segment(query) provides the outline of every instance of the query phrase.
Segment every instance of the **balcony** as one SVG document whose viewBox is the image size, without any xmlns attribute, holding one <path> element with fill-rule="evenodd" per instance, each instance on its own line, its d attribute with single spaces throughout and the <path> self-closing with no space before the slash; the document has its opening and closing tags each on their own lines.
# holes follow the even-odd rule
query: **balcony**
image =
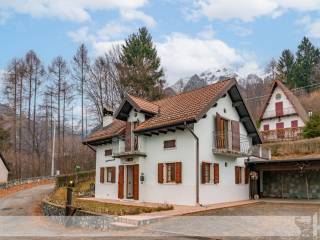
<svg viewBox="0 0 320 240">
<path fill-rule="evenodd" d="M 127 159 L 137 157 L 146 157 L 146 153 L 142 152 L 141 149 L 142 149 L 141 145 L 138 140 L 138 136 L 133 136 L 130 140 L 126 139 L 119 140 L 117 147 L 114 147 L 113 153 L 113 157 L 116 158 Z M 123 143 L 124 140 L 124 145 Z M 122 141 L 122 145 L 121 143 Z"/>
<path fill-rule="evenodd" d="M 299 127 L 295 128 L 287 128 L 272 130 L 265 131 L 261 131 L 261 135 L 263 142 L 269 142 L 287 140 L 294 140 L 301 139 L 302 137 L 303 128 L 302 127 Z"/>
<path fill-rule="evenodd" d="M 265 111 L 262 119 L 268 119 L 277 117 L 281 117 L 285 116 L 292 115 L 296 114 L 296 112 L 294 108 L 292 107 L 288 107 L 286 108 L 278 109 L 276 112 L 276 109 L 267 111 Z"/>
<path fill-rule="evenodd" d="M 212 149 L 214 154 L 226 155 L 234 157 L 238 157 L 249 156 L 251 152 L 251 143 L 246 135 L 232 133 L 231 131 L 218 133 L 220 132 L 213 132 L 213 144 Z"/>
</svg>

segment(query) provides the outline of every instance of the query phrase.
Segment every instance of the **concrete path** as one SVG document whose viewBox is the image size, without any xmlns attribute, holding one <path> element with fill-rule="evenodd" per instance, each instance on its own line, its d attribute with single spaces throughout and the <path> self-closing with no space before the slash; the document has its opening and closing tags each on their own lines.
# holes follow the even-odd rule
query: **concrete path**
<svg viewBox="0 0 320 240">
<path fill-rule="evenodd" d="M 0 216 L 31 216 L 40 215 L 39 209 L 42 198 L 49 194 L 54 188 L 54 184 L 47 185 L 41 185 L 33 188 L 27 189 L 14 193 L 8 195 L 4 197 L 0 198 Z"/>
</svg>

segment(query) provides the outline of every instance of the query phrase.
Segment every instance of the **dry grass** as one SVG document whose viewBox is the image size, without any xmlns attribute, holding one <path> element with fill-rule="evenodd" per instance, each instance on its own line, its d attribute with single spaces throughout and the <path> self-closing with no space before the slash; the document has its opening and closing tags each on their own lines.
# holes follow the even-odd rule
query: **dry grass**
<svg viewBox="0 0 320 240">
<path fill-rule="evenodd" d="M 134 206 L 117 204 L 109 203 L 97 202 L 99 201 L 85 200 L 80 198 L 79 195 L 80 192 L 85 192 L 89 190 L 91 182 L 84 182 L 78 184 L 74 189 L 73 196 L 73 200 L 72 205 L 75 207 L 83 209 L 81 210 L 97 213 L 112 215 L 133 215 L 142 213 L 146 213 L 159 211 L 172 210 L 174 206 L 170 205 L 163 205 L 156 207 L 152 207 Z M 49 197 L 48 201 L 60 205 L 65 206 L 66 202 L 67 189 L 65 187 L 61 187 L 56 189 Z"/>
<path fill-rule="evenodd" d="M 315 138 L 311 139 L 305 139 L 294 141 L 280 142 L 265 144 L 266 147 L 271 149 L 272 155 L 272 157 L 276 159 L 279 158 L 290 158 L 301 157 L 314 156 L 320 155 L 320 138 Z"/>
<path fill-rule="evenodd" d="M 320 90 L 315 90 L 317 91 L 314 91 L 309 94 L 302 94 L 299 96 L 298 97 L 300 101 L 306 110 L 308 111 L 310 110 L 314 112 L 318 112 L 320 111 L 319 107 L 320 97 Z"/>
</svg>

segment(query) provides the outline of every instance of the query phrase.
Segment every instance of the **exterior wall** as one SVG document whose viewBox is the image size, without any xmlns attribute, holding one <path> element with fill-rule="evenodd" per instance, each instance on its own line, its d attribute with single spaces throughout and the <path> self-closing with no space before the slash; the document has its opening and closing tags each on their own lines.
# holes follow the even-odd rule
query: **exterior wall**
<svg viewBox="0 0 320 240">
<path fill-rule="evenodd" d="M 139 141 L 140 151 L 146 153 L 147 157 L 136 157 L 132 163 L 124 162 L 119 159 L 107 162 L 107 160 L 112 160 L 111 156 L 104 156 L 104 151 L 113 145 L 113 148 L 124 152 L 124 142 L 121 140 L 112 144 L 103 145 L 96 147 L 96 198 L 118 199 L 118 165 L 139 164 L 139 176 L 144 175 L 144 182 L 139 181 L 139 201 L 146 202 L 192 205 L 196 205 L 196 171 L 195 140 L 188 130 L 171 132 L 170 133 L 148 136 L 139 135 Z M 217 112 L 227 119 L 239 121 L 239 117 L 236 111 L 232 106 L 232 102 L 229 95 L 217 101 L 217 106 L 212 108 L 208 111 L 207 116 L 194 125 L 194 130 L 199 138 L 199 145 L 200 165 L 202 161 L 219 163 L 220 169 L 219 174 L 220 176 L 218 184 L 200 184 L 200 204 L 207 204 L 243 200 L 248 199 L 249 191 L 249 187 L 247 183 L 235 184 L 235 166 L 239 166 L 244 167 L 244 158 L 229 157 L 222 155 L 213 154 L 212 150 L 214 123 L 214 118 Z M 179 184 L 171 183 L 158 184 L 158 163 L 168 163 L 170 162 L 182 162 L 182 183 Z M 116 183 L 100 183 L 100 167 L 106 167 L 109 166 L 116 166 Z M 138 118 L 140 122 L 144 121 L 144 115 L 140 113 L 135 114 L 133 110 L 129 115 L 128 121 L 134 121 Z M 164 149 L 163 141 L 176 139 L 176 148 L 172 149 Z M 240 122 L 240 134 L 248 136 L 244 126 Z M 201 179 L 201 164 L 199 167 L 199 176 Z M 251 138 L 247 137 L 247 140 L 251 143 Z M 244 173 L 242 178 L 244 183 Z"/>
<path fill-rule="evenodd" d="M 8 171 L 3 162 L 1 158 L 0 159 L 0 183 L 5 182 L 7 182 L 8 178 Z"/>
<path fill-rule="evenodd" d="M 291 103 L 283 92 L 281 88 L 277 87 L 276 87 L 271 97 L 268 105 L 265 111 L 264 116 L 265 117 L 269 114 L 267 113 L 274 112 L 275 114 L 275 103 L 278 102 L 282 101 L 283 103 L 283 108 L 285 113 L 287 111 L 296 113 L 295 112 L 293 105 Z M 280 118 L 276 117 L 272 118 L 273 119 L 262 120 L 261 122 L 260 131 L 263 131 L 263 125 L 268 124 L 269 124 L 269 130 L 275 130 L 276 128 L 276 123 L 279 122 L 284 122 L 284 128 L 290 128 L 291 126 L 291 121 L 294 120 L 298 120 L 298 127 L 304 127 L 304 123 L 301 118 L 297 115 L 292 115 L 288 116 L 285 116 Z M 281 99 L 277 101 L 276 96 L 279 92 L 282 95 Z"/>
<path fill-rule="evenodd" d="M 298 127 L 304 127 L 305 124 L 304 123 L 302 119 L 297 115 L 291 115 L 293 116 L 288 116 L 277 118 L 270 119 L 266 120 L 262 120 L 261 122 L 260 131 L 262 131 L 264 130 L 263 127 L 265 124 L 269 124 L 269 130 L 276 130 L 276 123 L 281 122 L 285 123 L 284 124 L 284 128 L 291 128 L 291 121 L 296 120 L 298 121 Z"/>
<path fill-rule="evenodd" d="M 218 184 L 209 183 L 207 184 L 200 184 L 200 203 L 205 204 L 235 201 L 249 199 L 249 185 L 244 183 L 244 174 L 242 177 L 243 183 L 239 184 L 235 184 L 235 166 L 239 166 L 244 167 L 244 158 L 239 158 L 237 159 L 223 155 L 214 154 L 212 153 L 213 139 L 213 132 L 215 128 L 215 117 L 217 112 L 223 117 L 227 118 L 227 119 L 239 121 L 239 117 L 236 109 L 232 107 L 232 102 L 229 96 L 227 96 L 217 101 L 217 106 L 210 109 L 207 114 L 207 117 L 202 119 L 197 123 L 195 125 L 195 132 L 199 138 L 200 152 L 200 165 L 202 161 L 214 163 L 219 163 L 219 172 L 220 178 Z M 240 134 L 246 136 L 248 135 L 242 123 L 240 123 Z M 251 138 L 247 137 L 248 141 L 251 145 Z M 224 108 L 226 111 L 224 114 Z"/>
<path fill-rule="evenodd" d="M 196 186 L 195 181 L 195 168 L 196 164 L 195 159 L 195 143 L 193 138 L 189 132 L 177 130 L 175 133 L 171 133 L 156 135 L 151 136 L 153 137 L 144 137 L 147 156 L 143 161 L 142 170 L 145 176 L 145 181 L 141 187 L 141 200 L 148 202 L 166 203 L 188 205 L 195 205 L 195 199 Z M 182 162 L 182 184 L 168 183 L 158 184 L 158 163 L 167 163 L 170 162 Z M 172 149 L 163 149 L 163 140 L 176 139 L 176 148 Z"/>
</svg>

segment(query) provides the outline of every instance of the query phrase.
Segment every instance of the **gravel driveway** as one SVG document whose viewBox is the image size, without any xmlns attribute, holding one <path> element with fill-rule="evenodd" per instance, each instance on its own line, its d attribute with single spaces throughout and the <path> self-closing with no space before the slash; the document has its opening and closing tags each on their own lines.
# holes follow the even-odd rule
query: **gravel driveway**
<svg viewBox="0 0 320 240">
<path fill-rule="evenodd" d="M 54 188 L 54 183 L 49 185 L 42 185 L 32 188 L 23 190 L 9 195 L 0 199 L 0 216 L 30 216 L 39 215 L 40 213 L 38 209 L 42 198 L 49 194 Z"/>
<path fill-rule="evenodd" d="M 233 207 L 217 210 L 207 211 L 186 216 L 173 218 L 146 226 L 150 230 L 158 231 L 163 233 L 192 236 L 224 238 L 230 238 L 239 237 L 256 239 L 269 237 L 291 239 L 309 238 L 319 236 L 318 231 L 320 204 L 302 204 L 272 203 L 258 203 L 245 206 Z"/>
</svg>

